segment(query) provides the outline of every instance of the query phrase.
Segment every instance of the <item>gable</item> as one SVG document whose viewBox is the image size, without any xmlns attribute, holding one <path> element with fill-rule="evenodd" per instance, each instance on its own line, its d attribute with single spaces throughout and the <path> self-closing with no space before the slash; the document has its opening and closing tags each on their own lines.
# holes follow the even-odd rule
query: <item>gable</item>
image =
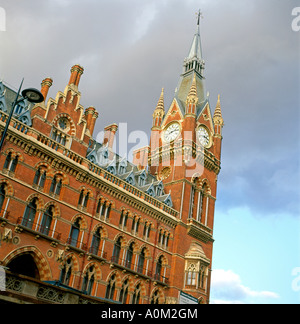
<svg viewBox="0 0 300 324">
<path fill-rule="evenodd" d="M 183 119 L 183 114 L 176 99 L 174 99 L 172 103 L 168 112 L 165 117 L 161 127 L 163 128 L 168 124 L 173 121 L 179 121 Z"/>
</svg>

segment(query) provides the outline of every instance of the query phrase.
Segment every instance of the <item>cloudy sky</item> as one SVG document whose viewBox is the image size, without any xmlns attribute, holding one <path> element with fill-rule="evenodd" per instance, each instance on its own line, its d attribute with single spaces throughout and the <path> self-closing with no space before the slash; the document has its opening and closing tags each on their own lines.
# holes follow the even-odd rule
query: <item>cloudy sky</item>
<svg viewBox="0 0 300 324">
<path fill-rule="evenodd" d="M 25 76 L 24 86 L 39 87 L 44 77 L 51 77 L 55 80 L 49 96 L 55 97 L 57 91 L 64 89 L 68 81 L 71 65 L 78 63 L 86 69 L 80 85 L 83 107 L 95 106 L 100 113 L 94 137 L 107 125 L 114 123 L 128 123 L 128 132 L 136 130 L 150 131 L 153 111 L 156 106 L 162 87 L 165 87 L 165 105 L 170 104 L 182 70 L 183 59 L 187 56 L 196 26 L 195 12 L 201 8 L 204 18 L 201 23 L 203 55 L 206 62 L 206 87 L 210 94 L 210 103 L 213 110 L 220 93 L 223 115 L 225 121 L 222 163 L 222 169 L 218 184 L 218 197 L 215 220 L 212 303 L 300 303 L 300 286 L 297 279 L 300 274 L 300 258 L 299 221 L 300 201 L 299 192 L 300 104 L 299 91 L 300 80 L 299 49 L 300 33 L 292 30 L 293 8 L 300 6 L 298 0 L 62 0 L 1 0 L 0 5 L 6 12 L 6 31 L 0 31 L 0 77 L 15 88 Z"/>
</svg>

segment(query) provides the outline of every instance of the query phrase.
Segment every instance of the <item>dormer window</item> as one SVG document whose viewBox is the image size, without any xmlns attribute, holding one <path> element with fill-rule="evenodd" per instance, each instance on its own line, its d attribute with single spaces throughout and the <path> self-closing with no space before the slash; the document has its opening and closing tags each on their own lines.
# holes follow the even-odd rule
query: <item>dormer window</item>
<svg viewBox="0 0 300 324">
<path fill-rule="evenodd" d="M 128 177 L 130 178 L 127 178 L 127 182 L 131 185 L 134 185 L 134 179 L 132 177 Z"/>
<path fill-rule="evenodd" d="M 146 177 L 144 173 L 140 175 L 139 178 L 139 185 L 140 187 L 145 186 L 146 182 Z"/>
<path fill-rule="evenodd" d="M 126 167 L 124 165 L 120 165 L 119 170 L 119 174 L 121 175 L 125 173 L 126 171 Z"/>
<path fill-rule="evenodd" d="M 156 194 L 158 197 L 162 195 L 163 195 L 163 186 L 161 182 L 157 187 L 156 190 Z"/>
<path fill-rule="evenodd" d="M 116 174 L 116 171 L 114 166 L 109 166 L 107 169 L 108 172 L 114 175 Z"/>
</svg>

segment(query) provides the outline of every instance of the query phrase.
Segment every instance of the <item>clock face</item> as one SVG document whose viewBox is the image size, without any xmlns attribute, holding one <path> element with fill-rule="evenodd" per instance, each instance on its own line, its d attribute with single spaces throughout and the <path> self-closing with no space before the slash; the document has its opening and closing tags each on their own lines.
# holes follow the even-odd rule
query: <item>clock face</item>
<svg viewBox="0 0 300 324">
<path fill-rule="evenodd" d="M 201 145 L 205 147 L 208 147 L 210 143 L 210 136 L 208 130 L 204 127 L 200 127 L 197 132 L 198 138 Z"/>
<path fill-rule="evenodd" d="M 164 139 L 166 142 L 170 142 L 173 141 L 179 136 L 180 132 L 180 125 L 177 123 L 172 123 L 164 132 Z"/>
</svg>

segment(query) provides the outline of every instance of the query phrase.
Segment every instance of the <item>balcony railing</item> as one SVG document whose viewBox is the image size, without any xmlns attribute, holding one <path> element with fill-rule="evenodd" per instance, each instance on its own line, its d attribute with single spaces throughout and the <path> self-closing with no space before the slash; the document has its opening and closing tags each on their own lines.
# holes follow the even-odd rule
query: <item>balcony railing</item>
<svg viewBox="0 0 300 324">
<path fill-rule="evenodd" d="M 72 247 L 82 250 L 87 251 L 87 244 L 84 243 L 76 239 L 69 237 L 67 240 L 67 244 L 71 246 Z"/>
<path fill-rule="evenodd" d="M 170 279 L 158 273 L 154 273 L 150 270 L 149 269 L 142 266 L 136 265 L 132 262 L 132 261 L 120 258 L 116 256 L 112 256 L 110 261 L 126 269 L 139 274 L 140 275 L 152 278 L 154 280 L 160 282 L 158 283 L 168 284 L 169 280 Z"/>
<path fill-rule="evenodd" d="M 60 240 L 61 238 L 61 234 L 46 226 L 40 225 L 42 224 L 35 223 L 29 220 L 24 219 L 23 217 L 19 217 L 17 220 L 17 225 L 21 225 L 24 228 L 29 230 L 57 240 Z"/>
</svg>

